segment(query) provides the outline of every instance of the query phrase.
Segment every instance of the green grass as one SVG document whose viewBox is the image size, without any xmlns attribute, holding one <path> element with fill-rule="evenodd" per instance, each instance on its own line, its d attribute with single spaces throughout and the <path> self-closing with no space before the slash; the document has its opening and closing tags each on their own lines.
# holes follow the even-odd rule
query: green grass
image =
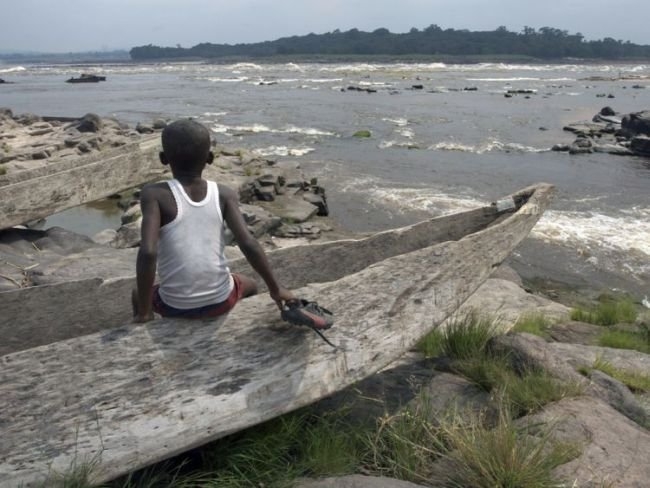
<svg viewBox="0 0 650 488">
<path fill-rule="evenodd" d="M 42 483 L 35 485 L 39 488 L 89 488 L 97 485 L 91 484 L 91 475 L 96 468 L 100 460 L 99 454 L 91 459 L 84 460 L 80 460 L 75 456 L 68 469 L 64 472 L 60 472 L 56 470 L 51 470 L 48 474 L 46 479 Z"/>
<path fill-rule="evenodd" d="M 459 361 L 454 364 L 454 369 L 481 388 L 490 393 L 498 392 L 502 396 L 515 417 L 519 417 L 540 410 L 544 405 L 567 397 L 580 395 L 583 390 L 577 383 L 561 381 L 551 376 L 545 371 L 530 367 L 518 372 L 514 368 L 509 358 L 505 356 L 487 354 L 480 357 Z"/>
<path fill-rule="evenodd" d="M 386 415 L 378 420 L 376 432 L 368 434 L 366 445 L 366 457 L 363 463 L 371 473 L 378 475 L 416 482 L 426 482 L 432 475 L 432 469 L 435 462 L 444 450 L 439 428 L 431 423 L 428 419 L 426 401 L 421 401 L 416 404 L 393 415 Z"/>
<path fill-rule="evenodd" d="M 0 166 L 0 176 L 3 175 L 5 175 L 7 171 L 5 167 L 4 166 Z"/>
<path fill-rule="evenodd" d="M 545 338 L 549 338 L 549 329 L 552 322 L 541 313 L 532 313 L 530 314 L 525 314 L 520 317 L 515 324 L 512 330 L 516 332 L 524 332 L 533 334 Z"/>
<path fill-rule="evenodd" d="M 507 355 L 491 353 L 488 348 L 488 343 L 498 332 L 498 326 L 493 318 L 480 316 L 476 311 L 452 320 L 444 331 L 436 330 L 425 337 L 418 345 L 418 349 L 428 357 L 443 356 L 452 359 L 452 369 L 489 393 L 499 391 L 507 400 L 511 409 L 516 416 L 524 415 L 538 410 L 548 403 L 570 396 L 578 395 L 583 391 L 577 384 L 559 381 L 543 371 L 530 367 L 518 372 Z M 520 330 L 543 332 L 551 322 L 540 314 L 525 316 L 517 323 Z"/>
<path fill-rule="evenodd" d="M 353 135 L 353 137 L 360 138 L 370 138 L 371 136 L 371 132 L 368 130 L 358 130 L 360 131 L 356 131 Z"/>
<path fill-rule="evenodd" d="M 443 350 L 444 334 L 437 329 L 432 331 L 419 341 L 419 342 L 415 348 L 427 358 L 437 357 L 443 355 Z"/>
<path fill-rule="evenodd" d="M 418 349 L 428 357 L 442 355 L 454 359 L 469 359 L 481 354 L 485 349 L 487 344 L 491 338 L 497 335 L 498 328 L 493 318 L 480 316 L 475 310 L 465 315 L 456 317 L 449 321 L 444 331 L 437 329 L 426 336 L 419 344 Z"/>
<path fill-rule="evenodd" d="M 168 463 L 155 466 L 112 482 L 109 488 L 152 488 L 161 486 L 179 488 L 240 488 L 249 487 L 286 488 L 291 486 L 296 478 L 305 476 L 314 477 L 343 475 L 353 473 L 358 467 L 365 452 L 367 433 L 345 422 L 342 411 L 324 415 L 316 415 L 306 410 L 286 415 L 212 443 L 188 454 L 175 465 Z"/>
<path fill-rule="evenodd" d="M 585 367 L 578 369 L 583 374 L 588 376 L 591 371 L 595 369 L 604 373 L 626 385 L 633 393 L 643 393 L 650 392 L 650 374 L 646 374 L 624 370 L 617 368 L 610 363 L 598 357 L 590 369 Z"/>
<path fill-rule="evenodd" d="M 448 457 L 450 464 L 447 486 L 461 488 L 469 487 L 478 488 L 547 488 L 559 486 L 558 480 L 552 476 L 553 469 L 579 456 L 581 451 L 577 445 L 554 442 L 551 437 L 552 432 L 551 428 L 544 428 L 543 432 L 533 435 L 526 429 L 520 429 L 513 425 L 511 417 L 502 411 L 497 426 L 491 429 L 484 428 L 482 424 L 475 420 L 464 420 L 459 424 L 447 424 L 443 426 L 443 432 L 449 445 Z"/>
<path fill-rule="evenodd" d="M 571 310 L 570 318 L 577 321 L 607 326 L 622 323 L 634 323 L 638 314 L 637 308 L 633 301 L 629 298 L 617 299 L 611 299 L 607 298 L 602 301 L 592 308 L 587 309 L 583 308 L 575 308 Z"/>
<path fill-rule="evenodd" d="M 634 350 L 650 354 L 650 336 L 646 327 L 637 332 L 621 330 L 608 330 L 599 336 L 598 341 L 598 345 L 612 348 Z"/>
</svg>

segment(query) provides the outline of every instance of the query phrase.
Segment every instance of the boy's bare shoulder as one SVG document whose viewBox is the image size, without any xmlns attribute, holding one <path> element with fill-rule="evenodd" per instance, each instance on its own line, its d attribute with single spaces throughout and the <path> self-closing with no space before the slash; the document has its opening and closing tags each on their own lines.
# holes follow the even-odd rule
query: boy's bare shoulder
<svg viewBox="0 0 650 488">
<path fill-rule="evenodd" d="M 231 187 L 221 184 L 217 183 L 220 198 L 229 199 L 234 198 L 232 197 L 238 198 L 237 194 Z"/>
<path fill-rule="evenodd" d="M 164 182 L 158 182 L 156 183 L 151 183 L 146 185 L 142 188 L 140 198 L 145 199 L 151 198 L 156 199 L 162 196 L 166 196 L 170 193 L 169 186 Z"/>
</svg>

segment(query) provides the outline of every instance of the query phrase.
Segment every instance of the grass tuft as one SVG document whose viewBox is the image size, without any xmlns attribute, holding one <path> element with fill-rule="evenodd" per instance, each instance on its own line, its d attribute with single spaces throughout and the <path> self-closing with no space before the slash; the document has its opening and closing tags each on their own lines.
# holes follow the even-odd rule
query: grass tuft
<svg viewBox="0 0 650 488">
<path fill-rule="evenodd" d="M 641 393 L 650 392 L 650 375 L 641 373 L 624 370 L 617 368 L 607 361 L 606 361 L 599 357 L 594 363 L 591 368 L 581 368 L 580 373 L 587 375 L 594 369 L 598 370 L 604 373 L 626 385 L 633 393 Z"/>
<path fill-rule="evenodd" d="M 516 371 L 508 357 L 497 355 L 486 355 L 481 357 L 454 363 L 454 368 L 461 374 L 489 393 L 499 392 L 515 417 L 519 417 L 540 410 L 544 405 L 567 397 L 580 395 L 583 390 L 577 383 L 560 381 L 544 371 L 530 367 L 518 372 Z"/>
<path fill-rule="evenodd" d="M 394 415 L 386 415 L 378 420 L 378 426 L 376 432 L 367 437 L 367 453 L 365 465 L 375 474 L 415 482 L 426 482 L 430 477 L 433 464 L 440 456 L 442 446 L 439 436 L 439 430 L 428 420 L 428 416 L 417 410 L 427 404 L 423 402 L 417 402 L 417 407 L 406 409 Z"/>
<path fill-rule="evenodd" d="M 419 343 L 419 348 L 427 357 L 443 355 L 453 360 L 452 367 L 455 372 L 465 377 L 487 392 L 500 390 L 509 403 L 509 407 L 516 416 L 524 415 L 538 410 L 548 403 L 567 397 L 582 394 L 582 389 L 575 383 L 559 381 L 543 371 L 533 368 L 515 368 L 510 357 L 489 351 L 487 346 L 491 338 L 497 335 L 498 327 L 494 319 L 487 317 L 480 317 L 475 311 L 449 323 L 448 327 L 443 331 L 435 330 Z M 521 319 L 520 328 L 543 331 L 551 322 L 539 313 Z"/>
<path fill-rule="evenodd" d="M 620 323 L 634 323 L 638 314 L 637 307 L 631 299 L 627 298 L 617 300 L 613 299 L 607 299 L 601 302 L 595 307 L 590 309 L 576 308 L 572 309 L 570 316 L 572 320 L 606 326 L 613 325 Z"/>
<path fill-rule="evenodd" d="M 598 345 L 612 348 L 634 350 L 650 354 L 650 335 L 647 328 L 642 328 L 639 332 L 620 330 L 606 330 L 598 339 Z"/>
<path fill-rule="evenodd" d="M 470 313 L 449 323 L 444 332 L 443 353 L 448 357 L 454 359 L 467 359 L 472 358 L 481 353 L 485 350 L 489 340 L 497 335 L 498 329 L 495 320 L 489 317 L 479 316 L 478 312 L 470 312 Z"/>
<path fill-rule="evenodd" d="M 85 462 L 81 462 L 75 457 L 70 466 L 65 472 L 50 471 L 47 477 L 42 483 L 38 484 L 38 488 L 87 488 L 96 487 L 97 485 L 91 482 L 91 477 L 99 462 L 99 455 Z"/>
<path fill-rule="evenodd" d="M 549 338 L 549 328 L 552 322 L 541 313 L 531 313 L 529 314 L 525 314 L 520 317 L 515 324 L 512 330 L 516 332 L 524 332 L 533 334 L 545 338 Z"/>
<path fill-rule="evenodd" d="M 551 429 L 545 428 L 541 434 L 533 435 L 526 429 L 517 428 L 510 417 L 502 409 L 497 426 L 492 429 L 485 429 L 480 422 L 470 418 L 458 424 L 443 425 L 444 434 L 449 445 L 448 459 L 451 463 L 449 473 L 448 486 L 456 487 L 491 488 L 497 487 L 508 488 L 524 487 L 529 488 L 543 488 L 558 487 L 558 482 L 552 475 L 552 469 L 573 459 L 580 454 L 580 449 L 574 445 L 554 442 L 551 438 Z"/>
<path fill-rule="evenodd" d="M 491 338 L 497 335 L 498 329 L 494 319 L 480 316 L 475 310 L 465 315 L 450 320 L 444 330 L 436 329 L 426 336 L 419 344 L 418 349 L 428 357 L 443 355 L 452 359 L 468 359 L 482 354 Z"/>
</svg>

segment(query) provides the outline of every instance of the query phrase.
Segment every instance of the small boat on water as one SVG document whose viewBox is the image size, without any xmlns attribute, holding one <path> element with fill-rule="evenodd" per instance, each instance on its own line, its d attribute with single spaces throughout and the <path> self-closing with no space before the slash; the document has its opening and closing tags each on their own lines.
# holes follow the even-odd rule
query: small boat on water
<svg viewBox="0 0 650 488">
<path fill-rule="evenodd" d="M 48 476 L 84 462 L 93 463 L 92 482 L 100 483 L 317 401 L 385 368 L 451 315 L 531 231 L 549 204 L 553 193 L 553 186 L 539 183 L 489 205 L 355 240 L 345 240 L 269 252 L 269 260 L 283 282 L 293 287 L 297 296 L 315 299 L 335 313 L 336 324 L 326 335 L 338 347 L 332 348 L 307 330 L 296 329 L 283 323 L 276 307 L 265 294 L 245 299 L 227 316 L 218 320 L 190 321 L 163 319 L 140 325 L 103 322 L 99 328 L 93 323 L 105 319 L 125 302 L 134 279 L 73 282 L 1 293 L 3 315 L 11 315 L 0 335 L 12 339 L 16 351 L 0 357 L 0 423 L 3 439 L 0 448 L 0 487 L 41 486 Z M 34 336 L 62 328 L 65 339 L 32 347 Z M 237 260 L 231 269 L 241 271 L 243 264 Z"/>
<path fill-rule="evenodd" d="M 106 81 L 106 77 L 92 74 L 87 74 L 83 73 L 77 78 L 73 77 L 65 81 L 68 83 L 97 83 L 101 81 Z"/>
</svg>

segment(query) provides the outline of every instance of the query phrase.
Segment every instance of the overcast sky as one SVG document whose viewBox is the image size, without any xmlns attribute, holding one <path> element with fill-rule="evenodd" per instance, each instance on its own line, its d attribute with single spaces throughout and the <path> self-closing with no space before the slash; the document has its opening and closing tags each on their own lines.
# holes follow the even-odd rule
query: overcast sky
<svg viewBox="0 0 650 488">
<path fill-rule="evenodd" d="M 380 27 L 388 28 L 392 32 L 406 32 L 412 27 L 422 28 L 435 23 L 444 28 L 479 30 L 493 30 L 502 24 L 512 31 L 520 31 L 524 26 L 539 27 L 547 26 L 582 33 L 588 40 L 609 37 L 650 45 L 650 0 L 324 0 L 19 0 L 0 0 L 0 52 L 34 51 L 51 52 L 87 51 L 109 49 L 126 49 L 145 44 L 189 47 L 201 42 L 234 43 L 264 41 L 286 36 L 328 32 L 337 29 L 345 30 L 355 27 L 361 30 L 373 30 Z"/>
</svg>

